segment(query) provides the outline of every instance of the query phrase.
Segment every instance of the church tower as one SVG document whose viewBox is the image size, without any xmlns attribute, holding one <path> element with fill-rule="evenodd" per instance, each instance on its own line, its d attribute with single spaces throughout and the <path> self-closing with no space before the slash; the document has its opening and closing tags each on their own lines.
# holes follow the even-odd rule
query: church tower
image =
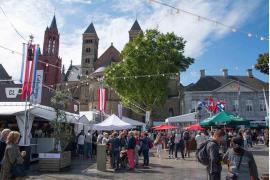
<svg viewBox="0 0 270 180">
<path fill-rule="evenodd" d="M 61 73 L 62 59 L 58 57 L 59 53 L 59 43 L 60 35 L 59 35 L 55 16 L 54 16 L 51 23 L 50 27 L 47 27 L 44 34 L 43 51 L 41 55 L 39 57 L 40 62 L 38 64 L 38 68 L 39 70 L 43 70 L 43 83 L 46 85 L 52 85 L 54 88 L 56 84 L 61 82 Z"/>
<path fill-rule="evenodd" d="M 129 32 L 129 41 L 131 41 L 142 32 L 142 30 L 137 20 L 137 18 L 134 23 Z"/>
<path fill-rule="evenodd" d="M 82 57 L 81 62 L 82 76 L 83 78 L 92 73 L 93 71 L 94 73 L 94 64 L 97 60 L 98 56 L 98 47 L 99 39 L 95 30 L 93 23 L 91 23 L 83 34 L 82 41 Z"/>
</svg>

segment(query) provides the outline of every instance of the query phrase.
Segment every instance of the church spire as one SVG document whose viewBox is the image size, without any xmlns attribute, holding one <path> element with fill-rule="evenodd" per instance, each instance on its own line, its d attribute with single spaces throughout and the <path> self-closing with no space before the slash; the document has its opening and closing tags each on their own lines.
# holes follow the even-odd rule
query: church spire
<svg viewBox="0 0 270 180">
<path fill-rule="evenodd" d="M 139 35 L 142 31 L 142 30 L 137 20 L 138 19 L 136 19 L 129 32 L 129 40 L 131 41 Z"/>
<path fill-rule="evenodd" d="M 53 17 L 52 23 L 51 21 L 50 29 L 54 29 L 58 31 L 58 28 L 57 27 L 55 15 Z"/>
<path fill-rule="evenodd" d="M 85 31 L 84 34 L 93 34 L 97 35 L 96 31 L 94 27 L 93 22 L 91 22 L 91 23 Z"/>
</svg>

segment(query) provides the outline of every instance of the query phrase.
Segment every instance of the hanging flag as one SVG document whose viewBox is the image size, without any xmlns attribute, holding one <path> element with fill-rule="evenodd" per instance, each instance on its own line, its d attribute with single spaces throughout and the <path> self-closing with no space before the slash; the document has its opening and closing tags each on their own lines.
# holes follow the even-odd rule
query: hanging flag
<svg viewBox="0 0 270 180">
<path fill-rule="evenodd" d="M 24 100 L 26 96 L 27 95 L 25 94 L 30 95 L 30 92 L 28 88 L 29 87 L 29 83 L 31 79 L 32 76 L 31 75 L 34 55 L 34 45 L 30 44 L 28 44 L 27 47 L 26 57 L 25 61 L 24 76 L 22 87 L 22 91 L 21 100 Z M 31 84 L 30 85 L 31 87 Z"/>
<path fill-rule="evenodd" d="M 22 61 L 21 70 L 20 79 L 20 83 L 22 83 L 23 79 L 24 72 L 24 68 L 25 56 L 25 48 L 26 44 L 24 43 L 23 42 L 22 56 Z"/>
<path fill-rule="evenodd" d="M 208 108 L 210 111 L 215 113 L 217 109 L 216 103 L 215 102 L 212 98 L 211 96 L 209 99 L 210 104 L 209 104 Z"/>
<path fill-rule="evenodd" d="M 106 89 L 104 88 L 99 88 L 98 93 L 98 107 L 100 111 L 105 111 L 106 107 Z"/>
<path fill-rule="evenodd" d="M 240 83 L 238 79 L 238 84 L 237 88 L 238 92 L 238 96 L 240 96 L 240 92 L 241 94 L 240 89 Z"/>
<path fill-rule="evenodd" d="M 122 104 L 118 104 L 118 116 L 121 120 L 122 118 Z"/>
<path fill-rule="evenodd" d="M 37 70 L 36 75 L 36 79 L 34 85 L 34 87 L 32 89 L 34 90 L 32 94 L 31 95 L 30 100 L 32 104 L 39 104 L 41 103 L 42 91 L 43 74 L 43 70 Z"/>
<path fill-rule="evenodd" d="M 31 95 L 34 94 L 36 85 L 37 81 L 37 71 L 38 63 L 38 59 L 40 52 L 39 46 L 37 44 L 37 47 L 35 51 L 34 59 L 33 64 L 33 70 L 32 79 L 32 83 L 31 87 L 32 87 Z"/>
<path fill-rule="evenodd" d="M 225 110 L 225 105 L 224 101 L 217 101 L 216 108 L 217 106 L 217 111 L 219 111 L 220 112 Z"/>
</svg>

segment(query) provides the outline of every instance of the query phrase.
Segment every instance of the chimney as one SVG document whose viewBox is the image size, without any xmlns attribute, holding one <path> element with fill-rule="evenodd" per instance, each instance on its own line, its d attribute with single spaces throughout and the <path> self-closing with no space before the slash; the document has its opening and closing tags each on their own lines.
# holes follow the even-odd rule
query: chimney
<svg viewBox="0 0 270 180">
<path fill-rule="evenodd" d="M 249 78 L 253 78 L 252 69 L 247 69 L 247 74 Z"/>
<path fill-rule="evenodd" d="M 200 70 L 201 78 L 204 78 L 205 76 L 205 69 L 201 69 L 203 70 Z"/>
<path fill-rule="evenodd" d="M 111 46 L 113 46 L 113 42 L 111 42 Z"/>
<path fill-rule="evenodd" d="M 223 69 L 222 72 L 223 70 L 223 75 L 226 79 L 228 76 L 228 69 Z"/>
</svg>

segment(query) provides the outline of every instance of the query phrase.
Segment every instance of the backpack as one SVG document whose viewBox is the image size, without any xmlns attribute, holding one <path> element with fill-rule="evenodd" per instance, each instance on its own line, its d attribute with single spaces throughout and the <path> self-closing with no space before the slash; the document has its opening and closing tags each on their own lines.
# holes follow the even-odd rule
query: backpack
<svg viewBox="0 0 270 180">
<path fill-rule="evenodd" d="M 185 131 L 183 135 L 184 137 L 183 136 L 184 140 L 189 140 L 189 132 Z"/>
<path fill-rule="evenodd" d="M 149 139 L 148 144 L 149 149 L 152 149 L 153 147 L 153 143 L 151 139 L 150 141 Z"/>
<path fill-rule="evenodd" d="M 209 141 L 207 141 L 201 144 L 200 145 L 196 152 L 196 157 L 199 162 L 204 165 L 207 166 L 209 165 L 209 156 L 207 152 L 207 145 Z"/>
</svg>

